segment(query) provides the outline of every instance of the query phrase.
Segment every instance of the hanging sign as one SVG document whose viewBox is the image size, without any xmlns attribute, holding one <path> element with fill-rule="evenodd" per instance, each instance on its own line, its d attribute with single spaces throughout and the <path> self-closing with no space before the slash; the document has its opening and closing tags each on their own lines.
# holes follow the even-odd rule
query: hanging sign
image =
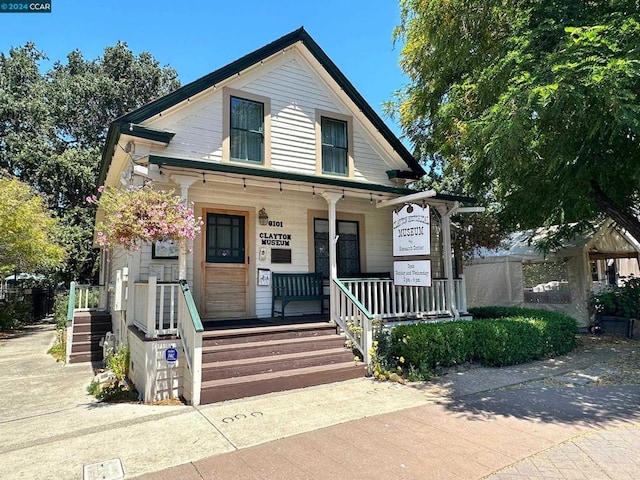
<svg viewBox="0 0 640 480">
<path fill-rule="evenodd" d="M 430 255 L 430 214 L 428 205 L 424 206 L 413 204 L 406 204 L 398 211 L 393 211 L 393 256 L 401 256 Z"/>
<path fill-rule="evenodd" d="M 416 261 L 394 261 L 394 284 L 401 286 L 425 286 L 429 287 L 432 285 L 431 278 L 431 260 L 418 260 Z"/>
</svg>

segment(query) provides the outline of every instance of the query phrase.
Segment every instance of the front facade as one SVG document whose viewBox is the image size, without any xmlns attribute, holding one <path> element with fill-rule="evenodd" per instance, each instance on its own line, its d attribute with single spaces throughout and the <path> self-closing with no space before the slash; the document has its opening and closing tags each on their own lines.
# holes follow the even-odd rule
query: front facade
<svg viewBox="0 0 640 480">
<path fill-rule="evenodd" d="M 450 253 L 449 217 L 466 199 L 429 192 L 414 193 L 406 185 L 426 173 L 303 28 L 299 29 L 215 72 L 116 120 L 110 127 L 99 183 L 111 186 L 135 184 L 152 179 L 156 188 L 174 190 L 192 205 L 205 224 L 186 254 L 168 242 L 143 246 L 139 252 L 112 251 L 100 278 L 110 288 L 107 300 L 119 342 L 127 342 L 133 328 L 169 344 L 185 340 L 178 326 L 187 308 L 173 317 L 173 300 L 180 279 L 192 298 L 189 311 L 207 323 L 274 316 L 273 276 L 280 273 L 316 273 L 322 277 L 330 308 L 329 321 L 346 320 L 339 307 L 357 299 L 365 317 L 389 318 L 456 317 L 465 310 L 463 282 L 453 279 Z M 431 288 L 398 287 L 393 284 L 392 211 L 405 203 L 405 199 L 431 208 Z M 282 316 L 302 316 L 322 313 L 319 302 L 291 301 Z M 147 319 L 154 309 L 155 323 Z M 150 301 L 148 291 L 158 292 Z"/>
</svg>

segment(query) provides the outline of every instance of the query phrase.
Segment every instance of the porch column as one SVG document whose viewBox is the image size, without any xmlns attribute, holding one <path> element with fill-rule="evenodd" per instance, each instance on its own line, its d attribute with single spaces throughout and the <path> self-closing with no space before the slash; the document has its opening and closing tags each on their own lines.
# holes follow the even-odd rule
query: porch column
<svg viewBox="0 0 640 480">
<path fill-rule="evenodd" d="M 443 253 L 443 263 L 446 282 L 445 296 L 448 308 L 455 319 L 459 318 L 459 314 L 457 306 L 453 305 L 453 299 L 455 298 L 454 289 L 452 254 L 451 231 L 451 216 L 459 207 L 459 203 L 455 202 L 452 208 L 448 209 L 446 206 L 438 207 L 438 211 L 441 215 L 442 221 Z"/>
<path fill-rule="evenodd" d="M 176 175 L 171 175 L 171 179 L 180 186 L 181 190 L 180 196 L 184 205 L 186 206 L 188 201 L 188 191 L 190 186 L 198 180 L 192 176 Z M 179 264 L 179 279 L 187 279 L 187 239 L 180 239 L 179 254 L 178 258 Z"/>
<path fill-rule="evenodd" d="M 342 197 L 342 193 L 326 191 L 322 193 L 322 195 L 328 203 L 329 209 L 328 213 L 329 231 L 329 254 L 330 276 L 330 292 L 332 288 L 333 280 L 337 278 L 337 242 L 338 238 L 336 234 L 336 204 Z M 335 310 L 335 303 L 336 299 L 332 296 L 330 296 L 330 315 L 332 315 Z"/>
</svg>

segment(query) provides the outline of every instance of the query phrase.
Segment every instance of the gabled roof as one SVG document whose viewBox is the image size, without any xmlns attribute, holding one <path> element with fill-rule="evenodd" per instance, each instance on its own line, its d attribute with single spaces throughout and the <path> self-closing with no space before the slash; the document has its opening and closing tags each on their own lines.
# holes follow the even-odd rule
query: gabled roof
<svg viewBox="0 0 640 480">
<path fill-rule="evenodd" d="M 120 132 L 126 133 L 129 126 L 138 124 L 237 74 L 242 71 L 299 42 L 303 43 L 307 49 L 329 74 L 404 161 L 411 170 L 420 176 L 425 174 L 424 169 L 379 116 L 326 54 L 302 27 L 248 54 L 229 64 L 139 108 L 116 119 L 110 125 L 106 144 L 102 153 L 102 163 L 99 183 L 103 182 L 115 148 Z"/>
</svg>

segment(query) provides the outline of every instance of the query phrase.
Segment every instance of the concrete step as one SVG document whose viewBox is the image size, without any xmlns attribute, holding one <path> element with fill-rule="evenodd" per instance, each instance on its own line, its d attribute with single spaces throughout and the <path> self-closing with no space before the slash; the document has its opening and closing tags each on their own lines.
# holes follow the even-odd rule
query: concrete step
<svg viewBox="0 0 640 480">
<path fill-rule="evenodd" d="M 290 370 L 307 367 L 340 363 L 346 363 L 353 360 L 353 354 L 343 346 L 329 349 L 307 351 L 263 357 L 255 357 L 210 363 L 203 365 L 202 374 L 202 381 L 220 380 L 220 379 L 254 375 L 266 373 Z"/>
<path fill-rule="evenodd" d="M 348 380 L 363 377 L 365 372 L 363 364 L 351 361 L 346 362 L 308 367 L 232 378 L 207 381 L 202 383 L 201 398 L 201 403 L 205 404 L 287 390 Z"/>
</svg>

